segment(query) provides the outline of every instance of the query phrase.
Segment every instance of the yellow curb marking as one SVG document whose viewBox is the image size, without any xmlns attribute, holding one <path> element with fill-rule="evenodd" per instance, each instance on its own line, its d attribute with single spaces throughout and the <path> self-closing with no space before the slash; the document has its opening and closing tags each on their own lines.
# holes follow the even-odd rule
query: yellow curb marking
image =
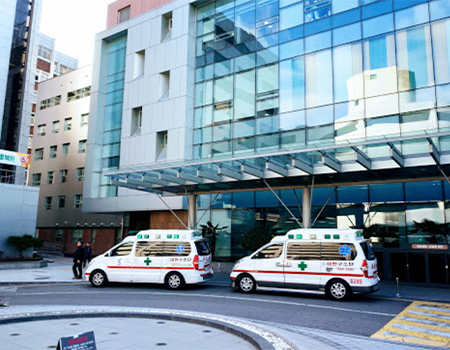
<svg viewBox="0 0 450 350">
<path fill-rule="evenodd" d="M 450 304 L 431 302 L 420 302 L 416 301 L 412 303 L 381 329 L 371 336 L 374 338 L 384 339 L 408 343 L 445 347 L 450 348 L 450 320 L 438 316 L 450 316 Z M 443 326 L 439 326 L 405 320 L 400 319 L 403 317 L 413 318 L 435 322 L 442 324 L 448 323 L 449 327 Z M 408 327 L 418 327 L 423 329 L 423 332 L 399 328 L 399 324 Z M 431 334 L 427 331 L 437 331 L 449 334 L 447 336 Z M 418 315 L 414 313 L 410 313 L 410 311 L 420 312 L 430 315 Z M 384 334 L 387 332 L 396 334 Z M 428 307 L 437 308 L 432 310 Z"/>
</svg>

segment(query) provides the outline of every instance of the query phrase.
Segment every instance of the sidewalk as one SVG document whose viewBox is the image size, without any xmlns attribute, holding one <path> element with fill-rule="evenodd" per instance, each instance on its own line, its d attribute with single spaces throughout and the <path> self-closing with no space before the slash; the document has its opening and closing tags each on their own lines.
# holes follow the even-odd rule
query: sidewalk
<svg viewBox="0 0 450 350">
<path fill-rule="evenodd" d="M 80 283 L 80 280 L 72 280 L 72 258 L 56 257 L 50 259 L 48 267 L 35 269 L 7 270 L 0 270 L 0 286 L 4 285 L 36 283 Z M 399 292 L 402 299 L 423 301 L 450 302 L 450 286 L 446 287 L 440 287 L 425 285 L 410 285 L 400 284 Z M 389 282 L 383 282 L 380 290 L 370 296 L 388 298 L 396 298 L 396 287 L 395 283 Z M 224 272 L 218 273 L 216 272 L 212 281 L 207 283 L 213 284 L 230 285 L 229 274 Z"/>
</svg>

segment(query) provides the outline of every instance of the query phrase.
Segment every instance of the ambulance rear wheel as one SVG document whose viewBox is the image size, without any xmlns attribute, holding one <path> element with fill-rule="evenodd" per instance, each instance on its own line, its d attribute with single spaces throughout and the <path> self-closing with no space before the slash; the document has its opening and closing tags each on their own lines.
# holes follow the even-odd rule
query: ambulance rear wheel
<svg viewBox="0 0 450 350">
<path fill-rule="evenodd" d="M 349 299 L 352 293 L 350 287 L 345 281 L 341 280 L 331 280 L 327 285 L 326 290 L 327 296 L 334 300 L 339 301 L 343 301 Z"/>
<path fill-rule="evenodd" d="M 93 287 L 102 287 L 106 285 L 108 281 L 107 278 L 106 274 L 102 271 L 101 270 L 97 270 L 92 273 L 91 273 L 89 278 L 90 282 Z"/>
<path fill-rule="evenodd" d="M 183 276 L 177 272 L 170 272 L 166 277 L 165 282 L 165 286 L 169 289 L 174 290 L 178 290 L 183 288 L 185 283 Z"/>
<path fill-rule="evenodd" d="M 239 277 L 237 281 L 238 290 L 244 293 L 251 293 L 255 291 L 256 287 L 256 283 L 254 279 L 254 278 L 249 275 L 244 275 Z"/>
</svg>

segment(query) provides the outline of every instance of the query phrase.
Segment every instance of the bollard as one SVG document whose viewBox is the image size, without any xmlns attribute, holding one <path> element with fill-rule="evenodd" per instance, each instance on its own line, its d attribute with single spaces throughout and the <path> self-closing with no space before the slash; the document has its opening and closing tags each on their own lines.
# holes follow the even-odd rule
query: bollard
<svg viewBox="0 0 450 350">
<path fill-rule="evenodd" d="M 399 279 L 400 278 L 396 277 L 396 292 L 395 297 L 397 298 L 401 298 L 401 296 L 399 292 Z"/>
</svg>

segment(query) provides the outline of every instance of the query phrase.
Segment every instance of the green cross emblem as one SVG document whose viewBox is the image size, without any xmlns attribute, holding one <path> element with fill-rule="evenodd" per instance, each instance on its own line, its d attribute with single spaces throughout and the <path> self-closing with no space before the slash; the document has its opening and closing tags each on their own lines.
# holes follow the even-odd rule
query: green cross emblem
<svg viewBox="0 0 450 350">
<path fill-rule="evenodd" d="M 151 260 L 147 257 L 146 261 L 145 259 L 144 262 L 147 266 L 151 263 Z"/>
<path fill-rule="evenodd" d="M 299 265 L 298 263 L 298 267 L 303 271 L 307 268 L 307 264 L 306 264 L 302 261 Z"/>
</svg>

